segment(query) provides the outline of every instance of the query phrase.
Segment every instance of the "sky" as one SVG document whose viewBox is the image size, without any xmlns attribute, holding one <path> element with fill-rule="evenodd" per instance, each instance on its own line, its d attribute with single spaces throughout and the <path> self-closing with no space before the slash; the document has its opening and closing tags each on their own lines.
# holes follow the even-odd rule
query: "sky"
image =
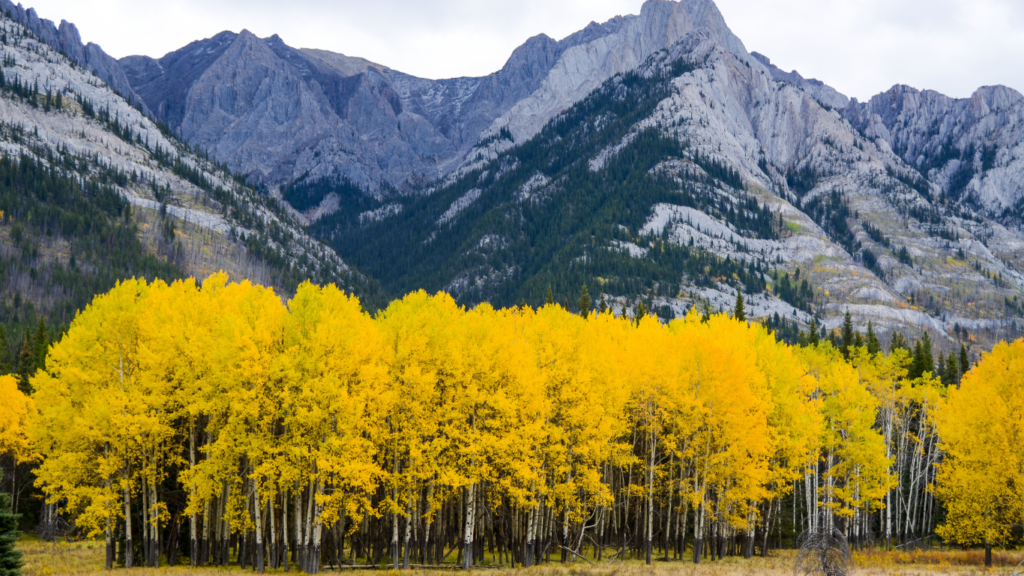
<svg viewBox="0 0 1024 576">
<path fill-rule="evenodd" d="M 639 14 L 641 0 L 172 0 L 20 0 L 27 6 L 35 7 L 40 17 L 76 23 L 85 42 L 95 42 L 115 58 L 139 53 L 156 57 L 222 31 L 247 29 L 262 37 L 278 34 L 292 47 L 320 48 L 367 59 L 413 75 L 429 78 L 484 75 L 499 70 L 513 50 L 528 38 L 541 32 L 559 40 L 593 21 L 602 22 L 620 14 Z M 969 97 L 979 86 L 1003 84 L 1024 92 L 1024 0 L 716 0 L 729 26 L 749 50 L 767 55 L 779 68 L 822 80 L 847 95 L 864 100 L 897 84 L 936 90 L 955 97 Z"/>
</svg>

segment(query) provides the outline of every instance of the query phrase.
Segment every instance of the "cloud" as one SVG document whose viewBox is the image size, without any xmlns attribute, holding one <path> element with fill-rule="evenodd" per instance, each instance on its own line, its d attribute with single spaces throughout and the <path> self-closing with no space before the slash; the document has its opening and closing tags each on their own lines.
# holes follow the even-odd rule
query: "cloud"
<svg viewBox="0 0 1024 576">
<path fill-rule="evenodd" d="M 76 22 L 85 40 L 95 42 L 116 57 L 139 53 L 156 57 L 222 31 L 248 29 L 262 37 L 278 34 L 290 45 L 325 49 L 366 58 L 411 74 L 432 78 L 484 75 L 500 68 L 513 50 L 529 37 L 542 32 L 559 39 L 593 22 L 639 12 L 642 0 L 316 0 L 177 0 L 173 2 L 141 2 L 137 0 L 36 0 L 32 3 L 43 18 Z M 863 100 L 900 82 L 965 98 L 981 85 L 1002 84 L 1024 90 L 1024 68 L 1016 64 L 1024 52 L 1024 3 L 1016 0 L 736 0 L 717 1 L 731 28 L 751 50 L 762 52 L 782 68 L 820 79 L 842 91 Z"/>
</svg>

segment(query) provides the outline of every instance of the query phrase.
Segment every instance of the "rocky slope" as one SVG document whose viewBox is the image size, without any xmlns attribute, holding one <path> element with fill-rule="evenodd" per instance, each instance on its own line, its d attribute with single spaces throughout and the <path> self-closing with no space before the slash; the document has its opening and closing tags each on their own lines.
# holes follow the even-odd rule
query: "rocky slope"
<svg viewBox="0 0 1024 576">
<path fill-rule="evenodd" d="M 697 27 L 714 31 L 721 43 L 742 51 L 742 44 L 730 33 L 710 0 L 684 2 L 650 1 L 640 14 L 593 25 L 558 42 L 542 35 L 531 39 L 514 52 L 503 69 L 487 77 L 438 80 L 419 79 L 363 60 L 323 51 L 292 49 L 276 36 L 262 40 L 245 31 L 238 35 L 226 32 L 159 58 L 129 57 L 120 62 L 133 88 L 156 114 L 187 140 L 201 145 L 233 169 L 259 181 L 277 185 L 305 178 L 341 177 L 377 194 L 388 189 L 410 190 L 445 175 L 482 153 L 488 156 L 511 140 L 522 141 L 535 135 L 547 121 L 615 74 L 633 69 L 653 53 L 667 47 Z M 511 137 L 502 139 L 503 128 Z"/>
<path fill-rule="evenodd" d="M 629 73 L 616 76 L 571 108 L 555 116 L 533 141 L 493 150 L 432 188 L 427 197 L 350 204 L 345 211 L 368 217 L 334 215 L 314 229 L 391 287 L 425 286 L 452 291 L 467 302 L 489 299 L 506 303 L 541 299 L 550 283 L 561 301 L 587 283 L 621 304 L 641 298 L 668 317 L 693 307 L 730 308 L 738 288 L 748 293 L 756 316 L 807 321 L 811 311 L 834 329 L 848 309 L 861 329 L 870 321 L 883 333 L 928 331 L 942 348 L 954 348 L 960 340 L 987 342 L 1019 334 L 1022 277 L 1019 186 L 1015 184 L 1020 96 L 1008 88 L 984 89 L 966 102 L 900 88 L 865 105 L 851 101 L 822 83 L 776 69 L 764 56 L 752 57 L 713 28 L 697 27 Z M 812 294 L 804 298 L 789 288 L 808 280 Z M 701 261 L 697 270 L 684 262 Z"/>
<path fill-rule="evenodd" d="M 47 315 L 51 323 L 66 323 L 97 292 L 107 290 L 117 279 L 137 275 L 170 279 L 187 276 L 202 277 L 222 269 L 237 279 L 247 278 L 279 288 L 286 295 L 304 278 L 340 284 L 373 296 L 379 293 L 330 249 L 308 235 L 275 201 L 241 184 L 216 165 L 189 150 L 87 69 L 53 48 L 16 17 L 0 17 L 3 87 L 0 93 L 0 168 L 5 174 L 0 199 L 3 221 L 0 225 L 0 322 L 17 326 L 29 323 L 37 315 Z"/>
<path fill-rule="evenodd" d="M 741 289 L 758 316 L 805 326 L 812 314 L 834 328 L 848 309 L 861 329 L 870 321 L 884 334 L 929 332 L 942 348 L 1017 336 L 1024 308 L 1023 155 L 1024 97 L 1005 87 L 988 87 L 963 101 L 899 86 L 862 104 L 822 83 L 775 67 L 764 55 L 748 53 L 710 0 L 650 0 L 637 15 L 593 25 L 558 42 L 540 35 L 520 46 L 501 70 L 485 78 L 420 79 L 359 58 L 287 46 L 282 39 L 226 32 L 157 59 L 133 56 L 116 63 L 144 107 L 178 134 L 291 204 L 292 214 L 351 263 L 382 281 L 392 295 L 416 288 L 447 289 L 468 305 L 486 299 L 500 304 L 541 303 L 550 284 L 559 300 L 571 300 L 584 283 L 620 307 L 643 301 L 667 318 L 695 307 L 727 309 Z M 114 85 L 120 80 L 99 56 L 83 64 Z M 63 24 L 46 43 L 59 49 L 70 25 Z"/>
</svg>

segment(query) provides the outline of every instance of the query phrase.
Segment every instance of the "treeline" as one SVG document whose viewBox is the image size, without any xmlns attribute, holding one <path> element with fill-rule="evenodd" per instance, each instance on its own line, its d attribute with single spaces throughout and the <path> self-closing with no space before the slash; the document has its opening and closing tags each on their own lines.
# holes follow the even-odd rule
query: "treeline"
<svg viewBox="0 0 1024 576">
<path fill-rule="evenodd" d="M 946 388 L 930 374 L 908 379 L 911 355 L 899 346 L 886 355 L 874 344 L 837 348 L 811 331 L 801 348 L 782 344 L 761 325 L 722 315 L 692 314 L 666 325 L 649 316 L 573 315 L 559 306 L 462 309 L 446 294 L 412 293 L 371 319 L 350 295 L 304 283 L 286 306 L 270 288 L 229 283 L 222 273 L 202 283 L 125 281 L 81 312 L 31 382 L 38 415 L 27 428 L 39 480 L 52 514 L 67 518 L 82 535 L 105 536 L 107 567 L 180 562 L 316 570 L 323 564 L 501 564 L 526 566 L 552 560 L 633 558 L 719 559 L 793 544 L 805 530 L 839 530 L 856 545 L 910 541 L 933 533 L 945 510 L 935 499 Z M 947 523 L 943 537 L 969 545 L 978 537 Z"/>
</svg>

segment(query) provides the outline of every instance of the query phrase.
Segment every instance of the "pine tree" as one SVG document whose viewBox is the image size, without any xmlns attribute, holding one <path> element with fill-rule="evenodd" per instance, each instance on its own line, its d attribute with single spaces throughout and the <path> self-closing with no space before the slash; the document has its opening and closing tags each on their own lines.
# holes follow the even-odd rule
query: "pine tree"
<svg viewBox="0 0 1024 576">
<path fill-rule="evenodd" d="M 547 297 L 546 301 L 546 305 L 554 305 L 555 301 L 554 300 L 552 288 L 549 284 L 548 289 Z"/>
<path fill-rule="evenodd" d="M 639 325 L 642 319 L 647 315 L 649 311 L 643 301 L 639 301 L 636 307 L 636 324 Z"/>
<path fill-rule="evenodd" d="M 921 364 L 922 370 L 922 375 L 925 373 L 930 373 L 935 374 L 936 369 L 930 337 L 926 331 L 922 338 L 922 360 Z"/>
<path fill-rule="evenodd" d="M 734 319 L 742 322 L 746 320 L 746 315 L 742 293 L 740 290 L 737 290 L 737 296 L 733 315 Z"/>
<path fill-rule="evenodd" d="M 20 569 L 23 565 L 22 558 L 22 553 L 15 548 L 15 544 L 18 540 L 20 533 L 17 529 L 19 517 L 11 512 L 11 496 L 6 493 L 0 493 L 0 576 L 20 576 Z M 0 479 L 2 479 L 2 473 L 0 473 Z"/>
<path fill-rule="evenodd" d="M 606 302 L 605 297 L 603 292 L 602 292 L 599 305 L 599 312 L 602 314 L 606 313 L 609 309 Z"/>
<path fill-rule="evenodd" d="M 940 351 L 937 361 L 935 370 L 935 374 L 939 377 L 944 384 L 948 385 L 948 382 L 946 380 L 946 362 L 945 355 Z"/>
<path fill-rule="evenodd" d="M 30 337 L 27 331 L 23 339 L 21 351 L 18 360 L 18 387 L 21 392 L 27 395 L 31 395 L 31 387 L 30 380 L 31 376 L 35 374 L 37 365 L 33 350 L 30 346 Z"/>
<path fill-rule="evenodd" d="M 581 290 L 579 299 L 577 304 L 580 315 L 587 317 L 592 309 L 592 301 L 586 284 L 584 284 Z"/>
<path fill-rule="evenodd" d="M 875 356 L 881 352 L 881 346 L 876 334 L 874 332 L 872 323 L 869 320 L 867 330 L 867 339 L 866 343 L 867 349 L 870 355 Z"/>
<path fill-rule="evenodd" d="M 817 324 L 816 318 L 812 318 L 809 328 L 807 342 L 809 346 L 816 346 L 820 343 L 819 328 Z"/>
<path fill-rule="evenodd" d="M 898 349 L 910 350 L 909 345 L 906 338 L 902 333 L 898 332 L 894 332 L 891 339 L 890 343 L 889 352 L 891 353 Z"/>
<path fill-rule="evenodd" d="M 848 308 L 844 314 L 844 318 L 841 337 L 842 341 L 840 349 L 844 357 L 849 361 L 851 348 L 854 344 L 854 331 L 852 323 L 852 318 Z"/>
<path fill-rule="evenodd" d="M 925 371 L 924 354 L 922 343 L 919 339 L 914 345 L 912 362 L 908 369 L 908 379 L 912 380 L 921 377 Z"/>
<path fill-rule="evenodd" d="M 967 350 L 965 344 L 962 343 L 961 346 L 959 362 L 959 375 L 961 376 L 967 372 L 970 368 L 970 362 Z M 960 378 L 958 378 L 957 382 L 960 383 Z"/>
<path fill-rule="evenodd" d="M 45 370 L 45 362 L 50 342 L 49 334 L 46 326 L 45 319 L 41 317 L 38 325 L 36 334 L 33 340 L 34 355 L 36 362 L 36 368 L 40 370 Z"/>
<path fill-rule="evenodd" d="M 6 327 L 0 324 L 0 375 L 6 375 L 11 373 L 13 369 L 11 361 L 11 356 Z"/>
<path fill-rule="evenodd" d="M 946 362 L 945 371 L 943 378 L 943 383 L 949 386 L 955 385 L 959 383 L 960 376 L 957 356 L 955 353 L 951 353 Z"/>
</svg>

